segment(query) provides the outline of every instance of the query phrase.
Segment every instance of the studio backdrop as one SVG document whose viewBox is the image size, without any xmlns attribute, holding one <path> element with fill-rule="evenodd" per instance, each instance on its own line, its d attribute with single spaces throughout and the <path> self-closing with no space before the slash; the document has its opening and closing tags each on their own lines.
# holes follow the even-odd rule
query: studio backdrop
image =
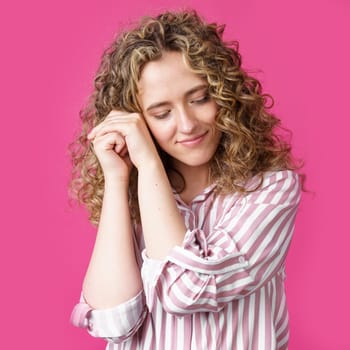
<svg viewBox="0 0 350 350">
<path fill-rule="evenodd" d="M 286 286 L 290 316 L 290 350 L 350 350 L 349 330 L 350 290 L 348 278 L 350 236 L 349 225 L 349 85 L 349 2 L 345 0 L 302 0 L 286 1 L 272 0 L 160 1 L 115 0 L 69 1 L 22 0 L 3 3 L 0 10 L 1 62 L 0 69 L 1 85 L 1 224 L 1 329 L 0 349 L 86 349 L 104 349 L 104 341 L 92 338 L 83 330 L 72 327 L 69 323 L 70 312 L 79 298 L 82 282 L 95 238 L 95 228 L 89 224 L 85 210 L 69 203 L 67 190 L 71 166 L 67 150 L 80 126 L 79 111 L 92 90 L 93 78 L 102 53 L 119 29 L 145 15 L 171 9 L 195 8 L 206 20 L 226 24 L 225 39 L 239 41 L 244 67 L 261 80 L 265 91 L 275 98 L 274 112 L 293 133 L 294 154 L 305 161 L 306 186 L 309 192 L 304 193 L 288 258 Z"/>
</svg>

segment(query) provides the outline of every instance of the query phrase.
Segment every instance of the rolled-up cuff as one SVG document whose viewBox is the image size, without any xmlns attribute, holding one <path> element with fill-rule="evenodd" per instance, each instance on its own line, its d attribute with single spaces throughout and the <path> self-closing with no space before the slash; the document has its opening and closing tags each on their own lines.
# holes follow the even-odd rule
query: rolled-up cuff
<svg viewBox="0 0 350 350">
<path fill-rule="evenodd" d="M 87 303 L 81 302 L 75 306 L 72 313 L 71 320 L 72 324 L 78 327 L 86 328 L 91 335 L 96 337 L 111 338 L 120 338 L 131 334 L 135 328 L 138 328 L 144 319 L 146 314 L 144 291 L 140 291 L 135 297 L 115 307 L 106 309 L 92 309 Z"/>
</svg>

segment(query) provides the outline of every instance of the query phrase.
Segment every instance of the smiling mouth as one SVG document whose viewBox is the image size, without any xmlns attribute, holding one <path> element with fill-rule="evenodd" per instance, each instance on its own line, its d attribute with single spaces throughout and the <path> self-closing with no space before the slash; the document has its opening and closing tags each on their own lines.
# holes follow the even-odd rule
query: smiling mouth
<svg viewBox="0 0 350 350">
<path fill-rule="evenodd" d="M 208 132 L 207 130 L 206 132 L 202 134 L 189 139 L 181 140 L 177 142 L 181 144 L 188 146 L 196 145 L 202 141 L 207 134 Z"/>
</svg>

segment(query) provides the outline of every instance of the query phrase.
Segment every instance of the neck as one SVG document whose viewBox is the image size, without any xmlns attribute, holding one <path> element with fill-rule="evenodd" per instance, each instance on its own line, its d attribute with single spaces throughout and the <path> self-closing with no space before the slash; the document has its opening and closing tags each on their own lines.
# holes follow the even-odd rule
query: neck
<svg viewBox="0 0 350 350">
<path fill-rule="evenodd" d="M 192 167 L 188 166 L 176 166 L 175 169 L 180 173 L 183 178 L 185 182 L 185 186 L 184 190 L 180 192 L 180 196 L 185 203 L 190 203 L 194 197 L 203 191 L 209 184 L 209 169 L 208 164 L 204 164 L 204 165 Z M 173 185 L 176 189 L 181 188 L 183 184 L 179 177 L 175 172 L 170 175 L 170 180 Z"/>
</svg>

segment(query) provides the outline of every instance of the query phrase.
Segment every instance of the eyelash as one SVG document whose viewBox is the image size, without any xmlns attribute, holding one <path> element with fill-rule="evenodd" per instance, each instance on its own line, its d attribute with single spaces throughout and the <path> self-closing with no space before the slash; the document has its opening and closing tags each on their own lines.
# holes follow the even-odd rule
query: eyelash
<svg viewBox="0 0 350 350">
<path fill-rule="evenodd" d="M 153 116 L 157 119 L 163 119 L 167 117 L 170 112 L 170 110 L 169 110 L 164 113 L 157 115 Z"/>
<path fill-rule="evenodd" d="M 211 95 L 207 94 L 202 97 L 198 99 L 191 100 L 190 103 L 193 104 L 203 104 L 210 100 L 210 96 Z M 171 110 L 169 110 L 164 113 L 157 115 L 153 116 L 157 119 L 163 119 L 167 117 Z"/>
<path fill-rule="evenodd" d="M 202 97 L 198 99 L 192 100 L 191 103 L 201 104 L 207 102 L 209 99 L 210 98 L 209 94 L 207 94 Z"/>
</svg>

